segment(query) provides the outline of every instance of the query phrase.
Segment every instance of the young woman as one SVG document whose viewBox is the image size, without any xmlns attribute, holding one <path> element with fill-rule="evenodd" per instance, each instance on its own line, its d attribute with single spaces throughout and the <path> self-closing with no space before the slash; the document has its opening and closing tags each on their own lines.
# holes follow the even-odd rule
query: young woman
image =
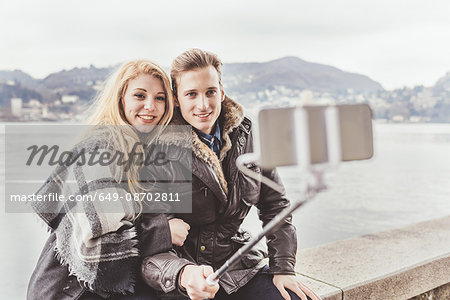
<svg viewBox="0 0 450 300">
<path fill-rule="evenodd" d="M 41 202 L 33 206 L 36 212 L 49 226 L 51 234 L 43 250 L 29 284 L 27 299 L 99 299 L 127 294 L 127 299 L 146 299 L 147 287 L 139 283 L 139 255 L 156 253 L 170 249 L 173 244 L 182 245 L 186 237 L 189 226 L 179 219 L 168 220 L 165 214 L 142 214 L 143 207 L 139 201 L 123 201 L 135 193 L 144 191 L 139 177 L 140 165 L 131 161 L 136 153 L 145 156 L 144 145 L 151 143 L 172 118 L 174 104 L 170 88 L 169 78 L 162 68 L 146 59 L 127 62 L 107 80 L 104 88 L 97 97 L 92 107 L 92 112 L 89 122 L 90 127 L 72 150 L 73 157 L 81 157 L 80 154 L 95 153 L 102 157 L 113 157 L 118 154 L 122 162 L 127 161 L 133 163 L 124 164 L 111 159 L 109 164 L 94 163 L 78 160 L 66 165 L 60 165 L 38 192 L 39 195 L 57 191 L 67 199 L 72 195 L 80 195 L 93 201 L 68 202 L 54 204 Z"/>
</svg>

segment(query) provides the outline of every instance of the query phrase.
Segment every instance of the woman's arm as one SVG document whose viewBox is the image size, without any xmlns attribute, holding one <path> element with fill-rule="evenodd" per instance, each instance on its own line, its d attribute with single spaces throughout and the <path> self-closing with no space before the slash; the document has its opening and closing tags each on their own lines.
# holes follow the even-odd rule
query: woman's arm
<svg viewBox="0 0 450 300">
<path fill-rule="evenodd" d="M 141 215 L 138 225 L 139 238 L 141 245 L 140 249 L 142 257 L 146 257 L 171 250 L 173 245 L 182 246 L 188 234 L 190 226 L 182 220 L 177 218 L 171 218 L 166 214 L 153 214 L 145 213 Z"/>
</svg>

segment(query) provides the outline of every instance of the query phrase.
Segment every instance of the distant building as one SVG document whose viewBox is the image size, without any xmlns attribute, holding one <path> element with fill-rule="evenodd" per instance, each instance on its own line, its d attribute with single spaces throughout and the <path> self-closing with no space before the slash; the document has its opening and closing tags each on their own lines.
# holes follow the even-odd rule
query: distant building
<svg viewBox="0 0 450 300">
<path fill-rule="evenodd" d="M 49 115 L 49 113 L 48 106 L 44 106 L 42 110 L 42 116 L 43 118 L 47 118 Z"/>
<path fill-rule="evenodd" d="M 94 84 L 93 85 L 93 89 L 96 90 L 101 90 L 103 87 L 103 83 L 105 83 L 101 80 L 96 80 Z"/>
<path fill-rule="evenodd" d="M 416 116 L 414 115 L 409 117 L 409 121 L 413 123 L 418 123 L 423 121 L 423 118 L 420 116 Z"/>
<path fill-rule="evenodd" d="M 79 99 L 79 97 L 75 95 L 63 95 L 61 99 L 61 102 L 66 104 L 69 103 L 74 103 L 78 101 Z"/>
<path fill-rule="evenodd" d="M 21 117 L 22 115 L 22 110 L 23 102 L 21 98 L 12 98 L 11 101 L 11 112 L 12 116 L 17 117 Z"/>
<path fill-rule="evenodd" d="M 40 101 L 36 99 L 30 99 L 28 103 L 28 106 L 31 107 L 41 107 L 41 105 L 42 105 Z"/>
<path fill-rule="evenodd" d="M 392 121 L 395 122 L 404 122 L 405 119 L 404 116 L 400 115 L 395 115 L 392 117 Z"/>
<path fill-rule="evenodd" d="M 300 94 L 300 105 L 311 105 L 313 101 L 314 96 L 312 91 L 307 89 L 304 89 Z"/>
</svg>

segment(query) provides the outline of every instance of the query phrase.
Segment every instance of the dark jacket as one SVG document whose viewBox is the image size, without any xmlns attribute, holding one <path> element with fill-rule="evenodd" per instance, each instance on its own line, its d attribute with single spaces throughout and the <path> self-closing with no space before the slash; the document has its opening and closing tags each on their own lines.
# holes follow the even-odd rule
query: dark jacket
<svg viewBox="0 0 450 300">
<path fill-rule="evenodd" d="M 192 134 L 192 139 L 183 144 L 182 137 L 167 136 L 163 135 L 160 139 L 167 147 L 168 157 L 177 157 L 170 154 L 172 147 L 182 152 L 179 147 L 185 147 L 187 152 L 192 151 L 192 213 L 175 215 L 190 224 L 191 228 L 183 247 L 178 247 L 172 251 L 146 257 L 143 262 L 142 273 L 144 280 L 154 289 L 161 292 L 160 297 L 173 297 L 175 293 L 182 293 L 178 284 L 178 275 L 182 268 L 188 264 L 199 264 L 210 265 L 216 270 L 250 238 L 249 234 L 239 229 L 253 204 L 259 209 L 259 216 L 265 225 L 277 214 L 290 205 L 285 196 L 242 174 L 236 167 L 236 160 L 241 154 L 253 152 L 252 127 L 251 121 L 243 116 L 243 107 L 227 97 L 222 103 L 222 109 L 220 118 L 223 142 L 219 158 L 212 150 L 202 143 L 196 134 Z M 294 274 L 296 248 L 297 244 L 295 228 L 291 223 L 290 215 L 277 231 L 267 237 L 269 264 L 269 272 L 273 274 Z M 255 248 L 248 254 L 231 270 L 221 278 L 220 284 L 227 293 L 233 293 L 248 282 L 265 264 L 262 260 L 267 254 Z M 186 171 L 177 161 L 170 161 L 157 172 L 164 172 L 164 178 L 180 178 Z M 261 170 L 257 165 L 247 166 L 279 183 L 279 178 L 275 170 Z M 179 113 L 175 117 L 173 124 L 182 124 Z"/>
<path fill-rule="evenodd" d="M 46 243 L 40 256 L 35 269 L 32 275 L 28 286 L 27 295 L 27 300 L 72 300 L 79 299 L 87 289 L 83 284 L 79 282 L 75 276 L 69 274 L 68 266 L 60 263 L 56 256 L 55 247 L 55 234 L 52 233 Z M 136 220 L 135 225 L 138 231 L 139 247 L 140 253 L 145 256 L 164 251 L 168 251 L 171 247 L 170 233 L 166 216 L 161 214 L 144 214 Z M 140 280 L 138 273 L 136 275 L 137 280 Z"/>
</svg>

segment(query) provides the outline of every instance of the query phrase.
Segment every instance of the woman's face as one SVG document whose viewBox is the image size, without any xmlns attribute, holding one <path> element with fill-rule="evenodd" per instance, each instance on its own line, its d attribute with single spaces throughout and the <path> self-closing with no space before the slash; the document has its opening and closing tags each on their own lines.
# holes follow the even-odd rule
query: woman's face
<svg viewBox="0 0 450 300">
<path fill-rule="evenodd" d="M 157 125 L 163 116 L 165 111 L 166 94 L 164 92 L 162 81 L 158 78 L 152 75 L 146 74 L 139 74 L 136 78 L 129 81 L 128 86 L 124 94 L 122 101 L 123 110 L 128 123 L 141 132 L 148 133 Z"/>
</svg>

